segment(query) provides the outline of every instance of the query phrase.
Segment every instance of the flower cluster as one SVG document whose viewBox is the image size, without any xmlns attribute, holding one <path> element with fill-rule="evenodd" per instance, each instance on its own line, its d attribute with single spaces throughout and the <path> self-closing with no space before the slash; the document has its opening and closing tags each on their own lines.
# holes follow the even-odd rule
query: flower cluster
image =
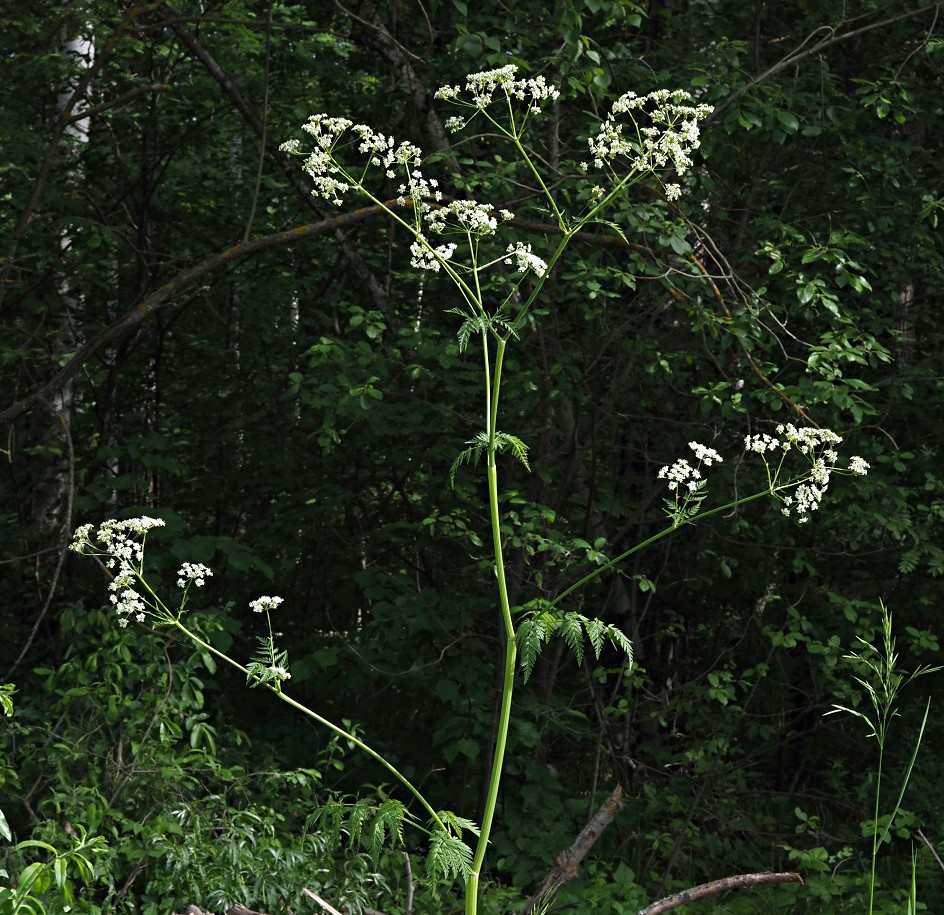
<svg viewBox="0 0 944 915">
<path fill-rule="evenodd" d="M 812 427 L 797 428 L 792 424 L 781 424 L 776 427 L 777 437 L 764 433 L 745 436 L 744 443 L 746 451 L 759 454 L 767 465 L 770 488 L 775 495 L 777 490 L 795 487 L 792 493 L 779 497 L 782 502 L 781 512 L 786 516 L 795 516 L 799 523 L 807 523 L 813 511 L 818 509 L 827 490 L 831 474 L 836 471 L 861 476 L 867 475 L 870 465 L 861 456 L 852 456 L 845 471 L 837 467 L 839 456 L 835 447 L 842 443 L 842 438 L 831 430 Z M 784 456 L 791 451 L 800 452 L 809 462 L 809 468 L 802 480 L 779 483 L 780 470 Z M 773 456 L 778 450 L 782 452 L 780 463 L 771 476 L 767 455 Z"/>
<path fill-rule="evenodd" d="M 542 110 L 542 102 L 559 98 L 560 93 L 558 88 L 546 82 L 543 76 L 525 79 L 516 79 L 518 66 L 511 64 L 497 69 L 467 75 L 465 87 L 472 99 L 472 103 L 464 102 L 461 97 L 462 93 L 458 86 L 444 86 L 434 94 L 437 99 L 451 101 L 484 110 L 492 103 L 495 93 L 499 91 L 509 100 L 525 101 L 531 114 L 540 114 Z M 464 124 L 458 117 L 447 122 L 447 129 L 453 130 L 460 129 Z"/>
<path fill-rule="evenodd" d="M 702 475 L 701 468 L 723 462 L 721 454 L 709 447 L 693 441 L 688 444 L 695 456 L 696 467 L 684 458 L 680 458 L 671 465 L 663 466 L 658 473 L 658 478 L 666 480 L 668 488 L 673 497 L 664 500 L 666 513 L 675 527 L 684 523 L 696 515 L 707 494 L 707 481 Z"/>
<path fill-rule="evenodd" d="M 192 584 L 199 588 L 204 586 L 206 578 L 212 577 L 213 573 L 207 566 L 199 563 L 194 563 L 184 562 L 178 571 L 177 586 L 180 588 L 185 588 Z"/>
<path fill-rule="evenodd" d="M 864 460 L 861 456 L 853 456 L 850 460 L 848 468 L 849 472 L 854 475 L 865 476 L 870 468 L 870 464 Z"/>
<path fill-rule="evenodd" d="M 451 243 L 434 247 L 428 244 L 423 235 L 418 235 L 416 239 L 410 246 L 411 260 L 411 265 L 416 268 L 438 273 L 443 261 L 448 261 L 456 250 L 457 244 Z"/>
<path fill-rule="evenodd" d="M 261 597 L 249 603 L 251 610 L 257 613 L 263 613 L 275 609 L 283 602 L 283 598 L 276 596 L 261 596 Z"/>
<path fill-rule="evenodd" d="M 351 184 L 334 176 L 342 173 L 333 157 L 333 150 L 340 137 L 353 125 L 349 119 L 329 117 L 325 114 L 312 115 L 302 128 L 314 138 L 315 145 L 304 162 L 304 167 L 312 179 L 314 186 L 313 195 L 321 197 L 339 206 L 343 203 L 343 194 L 351 188 Z M 292 140 L 282 145 L 283 151 L 298 153 L 299 140 Z"/>
<path fill-rule="evenodd" d="M 711 448 L 693 441 L 689 443 L 689 447 L 694 453 L 699 466 L 692 467 L 688 460 L 681 458 L 671 465 L 662 467 L 658 473 L 658 478 L 667 480 L 667 485 L 670 491 L 677 492 L 681 486 L 690 492 L 694 492 L 704 484 L 700 469 L 702 464 L 709 468 L 714 462 L 721 463 L 723 459 L 718 452 Z"/>
<path fill-rule="evenodd" d="M 107 555 L 111 557 L 105 563 L 108 568 L 114 568 L 117 562 L 123 561 L 140 563 L 143 558 L 143 538 L 152 528 L 165 526 L 165 520 L 143 516 L 141 517 L 121 520 L 111 519 L 104 521 L 99 527 L 93 540 L 91 535 L 94 525 L 85 523 L 76 529 L 70 549 L 75 552 L 90 555 Z M 136 537 L 142 538 L 142 542 L 137 542 Z"/>
<path fill-rule="evenodd" d="M 412 202 L 414 217 L 413 231 L 415 236 L 410 248 L 412 267 L 439 273 L 456 252 L 457 244 L 435 245 L 427 236 L 454 232 L 471 238 L 483 238 L 497 233 L 500 222 L 514 219 L 514 213 L 472 200 L 458 200 L 445 203 L 437 181 L 423 176 L 421 150 L 409 141 L 400 142 L 363 124 L 356 124 L 348 119 L 316 113 L 301 128 L 314 139 L 314 148 L 305 154 L 298 139 L 281 144 L 282 151 L 305 156 L 303 167 L 311 179 L 314 195 L 341 206 L 348 191 L 361 191 L 376 200 L 366 188 L 366 175 L 372 167 L 381 170 L 387 179 L 401 179 L 396 186 L 397 204 L 403 207 Z M 501 92 L 509 100 L 526 102 L 529 114 L 540 112 L 541 102 L 559 97 L 559 91 L 541 77 L 518 79 L 516 66 L 508 65 L 499 69 L 469 74 L 465 88 L 473 101 L 463 100 L 459 86 L 441 88 L 436 96 L 479 111 L 490 104 L 496 92 Z M 489 262 L 514 260 L 520 272 L 533 271 L 542 277 L 547 268 L 545 261 L 531 252 L 530 246 L 520 244 L 507 247 L 507 255 Z M 360 171 L 347 167 L 341 154 L 344 147 L 355 148 L 366 160 Z M 449 129 L 458 129 L 466 122 L 460 117 L 447 121 Z"/>
<path fill-rule="evenodd" d="M 495 234 L 499 223 L 494 213 L 494 207 L 490 204 L 484 204 L 469 200 L 457 200 L 443 206 L 429 209 L 427 216 L 427 223 L 431 231 L 441 234 L 450 230 L 455 229 L 475 236 L 482 237 Z M 503 208 L 500 212 L 501 218 L 506 221 L 514 218 L 514 214 Z"/>
<path fill-rule="evenodd" d="M 82 525 L 75 531 L 70 549 L 81 554 L 106 557 L 103 564 L 115 573 L 108 587 L 110 593 L 109 598 L 119 617 L 119 625 L 125 627 L 131 617 L 142 623 L 152 605 L 136 590 L 140 579 L 144 553 L 144 541 L 148 532 L 153 528 L 164 526 L 164 520 L 144 516 L 125 520 L 110 519 L 103 522 L 92 537 L 93 524 Z"/>
<path fill-rule="evenodd" d="M 713 107 L 703 104 L 691 105 L 691 96 L 683 90 L 656 90 L 642 97 L 630 91 L 615 102 L 608 117 L 601 125 L 596 136 L 589 139 L 589 146 L 595 168 L 600 169 L 607 165 L 611 167 L 618 158 L 624 157 L 628 159 L 633 170 L 641 172 L 670 167 L 682 175 L 692 164 L 691 154 L 700 144 L 699 122 L 709 115 Z M 629 138 L 623 135 L 623 126 L 615 119 L 627 113 L 633 122 L 635 137 Z M 668 199 L 676 199 L 680 193 L 678 185 L 670 185 L 667 189 Z M 638 121 L 645 118 L 650 122 L 648 126 L 639 126 Z"/>
<path fill-rule="evenodd" d="M 340 206 L 347 192 L 358 186 L 359 182 L 344 169 L 336 157 L 336 148 L 343 137 L 350 132 L 355 138 L 359 152 L 367 156 L 369 165 L 383 170 L 387 178 L 395 178 L 400 170 L 405 176 L 397 191 L 401 203 L 405 203 L 407 195 L 415 201 L 443 199 L 436 180 L 424 178 L 421 171 L 422 151 L 408 140 L 397 144 L 394 138 L 375 131 L 367 125 L 354 123 L 346 118 L 332 117 L 323 113 L 311 116 L 301 128 L 314 139 L 314 146 L 305 159 L 303 167 L 313 182 L 313 194 Z M 300 154 L 300 143 L 296 138 L 281 144 L 280 149 L 291 154 Z"/>
<path fill-rule="evenodd" d="M 509 244 L 506 250 L 509 257 L 513 257 L 516 261 L 518 272 L 525 273 L 529 270 L 531 270 L 540 277 L 544 276 L 548 269 L 547 264 L 543 259 L 532 253 L 531 245 L 518 242 L 513 244 Z"/>
</svg>

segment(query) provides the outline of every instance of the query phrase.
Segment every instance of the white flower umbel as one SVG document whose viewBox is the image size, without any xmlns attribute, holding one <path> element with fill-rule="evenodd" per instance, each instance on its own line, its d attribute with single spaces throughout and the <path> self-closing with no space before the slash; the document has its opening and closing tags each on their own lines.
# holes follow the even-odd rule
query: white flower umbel
<svg viewBox="0 0 944 915">
<path fill-rule="evenodd" d="M 852 474 L 862 476 L 867 475 L 871 465 L 859 456 L 853 456 L 850 460 L 848 469 Z"/>
<path fill-rule="evenodd" d="M 494 207 L 490 204 L 484 204 L 469 200 L 458 200 L 444 206 L 430 210 L 427 215 L 427 223 L 431 231 L 441 234 L 450 231 L 458 231 L 480 237 L 492 235 L 498 230 L 498 219 L 493 215 Z M 506 220 L 514 217 L 508 210 L 501 211 L 502 218 Z"/>
<path fill-rule="evenodd" d="M 517 65 L 509 64 L 501 68 L 469 74 L 466 79 L 465 90 L 471 98 L 471 102 L 466 100 L 458 86 L 445 86 L 436 91 L 435 98 L 483 110 L 491 105 L 497 93 L 509 102 L 524 102 L 530 114 L 540 114 L 542 110 L 542 103 L 549 100 L 553 101 L 559 98 L 560 92 L 558 88 L 546 82 L 543 76 L 517 80 Z"/>
<path fill-rule="evenodd" d="M 770 493 L 781 501 L 781 513 L 788 517 L 795 517 L 798 523 L 807 523 L 813 513 L 819 509 L 833 473 L 865 476 L 870 466 L 863 458 L 856 456 L 851 458 L 847 469 L 838 468 L 839 457 L 837 448 L 842 442 L 842 437 L 830 430 L 813 427 L 797 427 L 790 423 L 776 426 L 777 437 L 764 433 L 745 436 L 745 451 L 760 455 L 766 469 Z M 803 456 L 807 467 L 797 475 L 790 476 L 784 466 L 787 455 L 792 452 Z M 779 451 L 779 459 L 774 460 Z"/>
<path fill-rule="evenodd" d="M 543 277 L 547 270 L 547 264 L 543 259 L 532 253 L 531 245 L 518 242 L 513 244 L 509 244 L 507 248 L 508 257 L 515 259 L 518 271 L 525 274 L 530 269 L 539 277 Z"/>
<path fill-rule="evenodd" d="M 370 170 L 382 172 L 381 180 L 399 179 L 396 189 L 398 207 L 412 206 L 412 223 L 392 212 L 394 219 L 414 233 L 410 246 L 411 264 L 415 268 L 437 273 L 444 270 L 462 287 L 461 277 L 469 274 L 469 266 L 454 259 L 460 242 L 437 245 L 430 240 L 431 235 L 457 234 L 465 239 L 472 259 L 472 271 L 479 271 L 513 258 L 522 274 L 532 271 L 540 278 L 547 272 L 547 262 L 522 243 L 509 245 L 506 250 L 511 257 L 496 256 L 481 262 L 478 240 L 497 234 L 500 224 L 515 219 L 513 212 L 473 200 L 455 200 L 445 203 L 437 179 L 428 179 L 422 174 L 422 150 L 407 141 L 402 142 L 347 119 L 318 114 L 310 118 L 302 128 L 314 139 L 314 148 L 307 154 L 301 151 L 298 139 L 281 144 L 284 151 L 305 156 L 303 167 L 311 178 L 313 194 L 340 205 L 349 191 L 354 190 L 383 207 L 382 197 L 368 189 Z M 555 96 L 556 92 L 541 79 L 521 80 L 514 79 L 515 67 L 469 76 L 469 86 L 474 88 L 479 101 L 500 88 L 516 100 L 525 99 L 530 104 Z M 350 154 L 353 148 L 364 160 L 359 168 L 347 165 L 338 157 Z M 450 98 L 459 93 L 458 87 L 448 88 L 441 97 Z M 455 118 L 449 128 L 461 126 Z"/>
<path fill-rule="evenodd" d="M 147 615 L 159 613 L 159 607 L 146 587 L 143 578 L 143 563 L 146 534 L 154 528 L 164 526 L 165 522 L 161 519 L 143 516 L 124 520 L 110 519 L 101 523 L 93 535 L 93 524 L 82 525 L 75 531 L 70 549 L 81 554 L 101 557 L 106 568 L 112 571 L 112 578 L 109 584 L 109 600 L 114 605 L 121 627 L 127 626 L 130 618 L 143 623 Z M 150 596 L 142 595 L 141 590 L 146 590 Z"/>
<path fill-rule="evenodd" d="M 610 115 L 604 120 L 595 136 L 588 140 L 594 168 L 616 171 L 618 159 L 626 160 L 631 171 L 642 172 L 671 168 L 681 175 L 692 165 L 691 153 L 700 146 L 699 122 L 708 116 L 713 109 L 710 105 L 692 104 L 691 95 L 683 90 L 657 90 L 642 97 L 629 91 L 613 104 Z M 627 116 L 630 123 L 629 137 L 624 134 L 624 125 L 618 121 L 623 116 Z M 666 195 L 673 200 L 676 193 L 677 185 L 670 185 Z"/>
<path fill-rule="evenodd" d="M 251 601 L 249 605 L 253 612 L 262 613 L 276 609 L 283 602 L 283 598 L 276 596 L 263 596 L 253 601 Z"/>
<path fill-rule="evenodd" d="M 281 691 L 281 683 L 291 678 L 288 668 L 288 652 L 277 648 L 271 622 L 270 612 L 283 603 L 283 598 L 275 596 L 263 596 L 250 602 L 250 607 L 255 613 L 265 613 L 268 632 L 266 636 L 259 639 L 259 644 L 246 669 L 248 683 L 253 686 L 271 684 L 277 691 Z"/>
<path fill-rule="evenodd" d="M 672 497 L 664 499 L 665 511 L 674 526 L 679 526 L 694 517 L 698 512 L 701 504 L 707 495 L 707 480 L 702 476 L 701 467 L 710 467 L 715 463 L 722 463 L 723 459 L 719 453 L 710 447 L 691 441 L 688 446 L 695 454 L 696 466 L 692 466 L 686 458 L 680 458 L 671 465 L 663 466 L 658 473 L 658 478 L 665 479 Z"/>
<path fill-rule="evenodd" d="M 192 584 L 199 588 L 204 586 L 206 578 L 212 577 L 213 573 L 208 567 L 203 564 L 184 562 L 178 571 L 177 587 L 181 588 L 185 588 Z"/>
</svg>

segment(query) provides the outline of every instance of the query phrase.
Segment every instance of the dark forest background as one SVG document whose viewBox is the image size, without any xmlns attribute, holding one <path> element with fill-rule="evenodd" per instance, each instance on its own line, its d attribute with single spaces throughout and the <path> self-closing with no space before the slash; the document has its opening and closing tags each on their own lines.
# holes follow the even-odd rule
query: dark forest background
<svg viewBox="0 0 944 915">
<path fill-rule="evenodd" d="M 711 485 L 718 502 L 761 483 L 739 461 L 743 437 L 788 422 L 833 428 L 873 466 L 866 479 L 836 479 L 812 524 L 800 526 L 763 503 L 683 530 L 594 582 L 574 608 L 619 625 L 633 641 L 637 665 L 628 670 L 614 651 L 579 663 L 552 645 L 517 698 L 508 767 L 489 864 L 488 911 L 516 911 L 616 784 L 624 786 L 623 808 L 555 905 L 575 911 L 627 913 L 673 890 L 734 873 L 799 869 L 807 884 L 715 898 L 698 911 L 865 912 L 877 749 L 861 720 L 825 714 L 834 703 L 868 705 L 845 654 L 880 633 L 880 600 L 892 611 L 902 668 L 936 663 L 944 570 L 944 233 L 944 44 L 938 3 L 723 0 L 447 2 L 441 0 L 66 2 L 3 0 L 0 34 L 0 679 L 16 683 L 16 713 L 0 730 L 0 804 L 15 835 L 67 844 L 76 823 L 109 840 L 81 911 L 168 912 L 185 905 L 315 911 L 298 893 L 306 885 L 352 911 L 405 912 L 408 877 L 401 854 L 333 844 L 311 823 L 329 797 L 397 795 L 380 770 L 163 634 L 116 626 L 99 569 L 65 550 L 77 524 L 148 513 L 167 522 L 149 541 L 153 575 L 170 589 L 184 559 L 215 569 L 193 610 L 217 646 L 247 658 L 258 634 L 247 601 L 265 592 L 286 598 L 277 620 L 290 653 L 293 693 L 332 719 L 350 721 L 440 805 L 478 817 L 495 716 L 502 633 L 494 606 L 482 472 L 463 468 L 450 488 L 449 466 L 483 421 L 476 353 L 459 353 L 454 287 L 410 266 L 407 236 L 382 217 L 315 201 L 298 163 L 277 150 L 313 112 L 343 115 L 442 155 L 427 171 L 464 194 L 516 211 L 521 239 L 550 251 L 549 222 L 506 157 L 482 136 L 445 134 L 434 89 L 510 61 L 561 86 L 561 98 L 541 122 L 548 168 L 567 171 L 617 96 L 680 87 L 715 106 L 678 206 L 641 184 L 616 218 L 626 239 L 600 229 L 571 247 L 507 366 L 505 427 L 531 445 L 532 470 L 502 466 L 511 580 L 516 600 L 551 595 L 660 528 L 663 485 L 655 475 L 697 439 L 729 457 Z M 902 912 L 914 861 L 919 900 L 942 911 L 944 716 L 934 703 L 899 821 L 880 857 L 876 911 Z M 885 754 L 889 814 L 939 674 L 905 689 Z M 422 876 L 422 835 L 407 833 L 418 912 L 458 911 L 448 888 L 437 898 Z"/>
</svg>

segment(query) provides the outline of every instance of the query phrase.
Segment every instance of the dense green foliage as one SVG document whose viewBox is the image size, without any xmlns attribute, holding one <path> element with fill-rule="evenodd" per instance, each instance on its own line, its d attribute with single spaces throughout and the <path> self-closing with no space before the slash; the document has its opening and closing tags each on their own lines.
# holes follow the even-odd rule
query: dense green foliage
<svg viewBox="0 0 944 915">
<path fill-rule="evenodd" d="M 351 797 L 403 800 L 376 766 L 270 704 L 267 696 L 173 640 L 114 624 L 98 569 L 65 553 L 77 524 L 145 512 L 167 522 L 152 538 L 153 573 L 170 587 L 180 560 L 209 563 L 215 576 L 198 598 L 198 624 L 216 645 L 248 658 L 258 634 L 247 601 L 265 591 L 285 597 L 277 622 L 291 651 L 293 692 L 330 718 L 353 722 L 440 806 L 479 816 L 501 660 L 481 468 L 451 465 L 483 424 L 475 353 L 459 351 L 456 291 L 442 277 L 411 268 L 406 234 L 375 213 L 297 233 L 349 213 L 311 200 L 300 168 L 276 150 L 312 112 L 346 115 L 442 155 L 428 170 L 459 192 L 514 210 L 536 254 L 552 251 L 556 234 L 527 177 L 487 136 L 445 134 L 430 90 L 510 61 L 563 87 L 560 101 L 534 131 L 549 171 L 570 173 L 612 100 L 628 90 L 684 87 L 715 107 L 677 204 L 640 185 L 613 218 L 570 248 L 506 365 L 504 429 L 528 444 L 531 470 L 501 458 L 512 602 L 552 599 L 597 564 L 651 535 L 662 523 L 660 469 L 696 438 L 727 455 L 712 494 L 750 492 L 756 470 L 736 460 L 744 435 L 807 420 L 837 430 L 873 467 L 866 480 L 838 480 L 808 526 L 757 505 L 682 531 L 593 582 L 566 609 L 616 625 L 631 638 L 637 664 L 630 671 L 611 648 L 574 666 L 552 642 L 518 693 L 491 859 L 491 911 L 516 911 L 618 781 L 625 805 L 560 899 L 587 911 L 629 912 L 677 888 L 740 872 L 799 869 L 807 884 L 724 896 L 723 911 L 865 912 L 876 750 L 853 719 L 823 713 L 866 701 L 844 654 L 881 636 L 880 598 L 892 609 L 907 670 L 935 659 L 944 555 L 940 290 L 944 287 L 943 49 L 936 5 L 918 2 L 840 2 L 562 0 L 549 4 L 248 2 L 120 4 L 6 1 L 0 40 L 0 111 L 0 367 L 3 440 L 0 676 L 19 688 L 0 751 L 0 805 L 14 834 L 66 849 L 80 825 L 109 842 L 82 906 L 155 912 L 189 904 L 315 911 L 298 893 L 306 885 L 340 905 L 403 912 L 407 879 L 400 854 L 332 841 L 324 811 Z M 919 901 L 940 910 L 940 868 L 917 830 L 942 854 L 941 712 L 933 705 L 898 825 L 879 859 L 877 911 L 902 911 L 915 850 Z M 884 755 L 885 777 L 895 783 L 908 763 L 936 673 L 904 692 Z M 448 890 L 429 886 L 416 868 L 416 911 L 451 911 Z M 80 36 L 95 44 L 91 69 L 62 45 Z"/>
</svg>

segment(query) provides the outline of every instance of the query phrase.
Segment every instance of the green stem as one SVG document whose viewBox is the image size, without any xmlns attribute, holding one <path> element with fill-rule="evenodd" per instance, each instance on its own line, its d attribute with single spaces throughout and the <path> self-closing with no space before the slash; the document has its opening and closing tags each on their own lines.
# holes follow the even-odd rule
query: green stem
<svg viewBox="0 0 944 915">
<path fill-rule="evenodd" d="M 438 829 L 446 831 L 446 827 L 434 809 L 414 785 L 394 766 L 380 754 L 353 734 L 340 727 L 289 696 L 278 687 L 268 684 L 262 684 L 280 699 L 295 709 L 344 739 L 352 743 L 387 769 L 418 801 L 429 814 Z M 248 677 L 249 673 L 248 669 L 187 628 L 179 620 L 175 619 L 170 622 L 193 642 L 223 661 L 240 671 Z"/>
<path fill-rule="evenodd" d="M 679 525 L 674 524 L 653 535 L 598 567 L 559 594 L 551 603 L 552 607 L 557 605 L 569 595 L 605 572 L 622 562 L 629 557 L 677 530 Z M 736 500 L 707 511 L 696 516 L 701 520 L 770 495 L 774 490 L 769 488 L 744 498 Z M 776 488 L 788 488 L 785 486 Z"/>
<path fill-rule="evenodd" d="M 487 339 L 483 337 L 483 345 L 486 356 L 486 411 L 488 427 L 487 472 L 490 516 L 495 569 L 502 620 L 505 632 L 505 654 L 502 681 L 502 696 L 494 749 L 481 827 L 465 892 L 465 915 L 476 915 L 479 884 L 498 799 L 511 716 L 517 649 L 505 574 L 501 534 L 496 453 L 496 436 L 501 376 L 506 340 L 498 340 L 493 375 L 489 372 Z"/>
<path fill-rule="evenodd" d="M 884 740 L 879 739 L 879 755 L 873 817 L 873 825 L 872 848 L 870 875 L 869 902 L 869 915 L 873 914 L 874 904 L 875 878 L 878 847 L 878 837 L 881 789 L 884 749 Z"/>
</svg>

